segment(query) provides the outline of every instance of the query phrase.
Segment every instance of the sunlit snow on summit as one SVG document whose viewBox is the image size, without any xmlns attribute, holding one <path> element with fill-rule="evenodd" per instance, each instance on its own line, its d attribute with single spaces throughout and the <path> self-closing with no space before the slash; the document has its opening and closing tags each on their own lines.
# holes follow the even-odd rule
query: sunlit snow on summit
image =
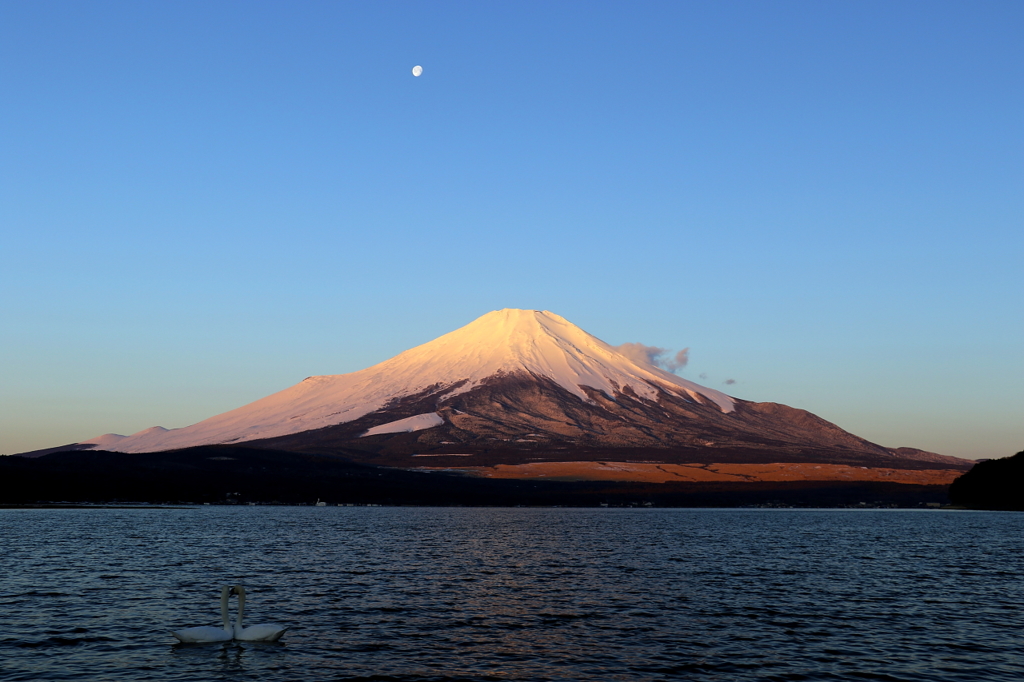
<svg viewBox="0 0 1024 682">
<path fill-rule="evenodd" d="M 557 315 L 547 311 L 505 309 L 489 313 L 463 327 L 364 370 L 342 375 L 314 376 L 275 394 L 185 428 L 167 431 L 150 429 L 104 446 L 126 452 L 143 452 L 221 443 L 235 443 L 282 436 L 352 421 L 380 409 L 393 400 L 429 391 L 436 392 L 439 407 L 447 399 L 470 390 L 490 378 L 524 372 L 551 381 L 587 403 L 591 401 L 586 389 L 593 389 L 612 397 L 627 389 L 639 397 L 655 401 L 660 391 L 667 390 L 699 400 L 708 400 L 725 414 L 734 410 L 734 400 L 726 394 L 691 382 L 604 342 Z"/>
</svg>

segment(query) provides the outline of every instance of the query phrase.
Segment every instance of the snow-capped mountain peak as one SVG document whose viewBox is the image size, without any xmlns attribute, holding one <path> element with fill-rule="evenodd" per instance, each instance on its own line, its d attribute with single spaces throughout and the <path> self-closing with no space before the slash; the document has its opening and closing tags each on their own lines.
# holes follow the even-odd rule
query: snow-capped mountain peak
<svg viewBox="0 0 1024 682">
<path fill-rule="evenodd" d="M 549 381 L 590 403 L 585 387 L 602 392 L 613 399 L 628 387 L 640 398 L 656 401 L 660 391 L 668 391 L 698 402 L 716 405 L 722 413 L 733 412 L 735 401 L 723 393 L 699 385 L 647 363 L 638 363 L 556 314 L 546 311 L 504 309 L 487 314 L 463 327 L 364 370 L 346 374 L 309 377 L 298 384 L 250 404 L 181 429 L 163 430 L 150 429 L 109 444 L 108 448 L 129 452 L 154 451 L 218 443 L 232 443 L 277 437 L 350 422 L 371 413 L 402 397 L 436 393 L 439 407 L 449 399 L 499 376 L 525 374 Z"/>
</svg>

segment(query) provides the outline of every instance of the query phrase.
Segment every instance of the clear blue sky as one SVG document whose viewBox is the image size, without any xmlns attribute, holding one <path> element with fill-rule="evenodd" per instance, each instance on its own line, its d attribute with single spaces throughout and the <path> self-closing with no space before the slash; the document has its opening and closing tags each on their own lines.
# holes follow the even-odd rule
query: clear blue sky
<svg viewBox="0 0 1024 682">
<path fill-rule="evenodd" d="M 968 457 L 1002 457 L 1024 449 L 1024 10 L 1023 2 L 371 2 L 6 2 L 0 9 L 0 452 L 12 453 L 157 425 L 179 428 L 314 376 L 359 370 L 503 307 L 550 309 L 610 343 L 636 342 L 691 351 L 683 376 L 743 398 L 803 407 L 875 442 Z"/>
</svg>

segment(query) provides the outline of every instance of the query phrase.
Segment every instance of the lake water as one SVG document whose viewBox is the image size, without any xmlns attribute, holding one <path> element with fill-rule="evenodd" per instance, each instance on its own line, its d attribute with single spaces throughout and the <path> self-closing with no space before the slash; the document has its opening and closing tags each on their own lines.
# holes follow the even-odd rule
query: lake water
<svg viewBox="0 0 1024 682">
<path fill-rule="evenodd" d="M 663 680 L 1024 680 L 1024 514 L 944 511 L 208 507 L 187 509 L 0 510 L 0 680 L 85 680 Z M 279 644 L 238 643 L 178 646 L 170 629 L 219 623 L 219 585 L 236 583 L 248 587 L 247 623 L 276 622 L 292 626 Z"/>
</svg>

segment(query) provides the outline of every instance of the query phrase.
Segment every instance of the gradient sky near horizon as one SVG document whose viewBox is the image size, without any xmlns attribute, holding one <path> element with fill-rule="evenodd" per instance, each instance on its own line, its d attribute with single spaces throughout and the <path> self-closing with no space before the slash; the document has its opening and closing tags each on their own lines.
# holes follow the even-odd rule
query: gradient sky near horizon
<svg viewBox="0 0 1024 682">
<path fill-rule="evenodd" d="M 0 7 L 0 453 L 14 453 L 154 426 L 180 427 L 247 403 L 314 375 L 355 372 L 504 307 L 550 309 L 609 343 L 637 342 L 690 352 L 681 376 L 746 399 L 802 407 L 874 442 L 972 458 L 1003 457 L 1024 447 L 1024 2 L 349 2 L 7 2 Z"/>
</svg>

